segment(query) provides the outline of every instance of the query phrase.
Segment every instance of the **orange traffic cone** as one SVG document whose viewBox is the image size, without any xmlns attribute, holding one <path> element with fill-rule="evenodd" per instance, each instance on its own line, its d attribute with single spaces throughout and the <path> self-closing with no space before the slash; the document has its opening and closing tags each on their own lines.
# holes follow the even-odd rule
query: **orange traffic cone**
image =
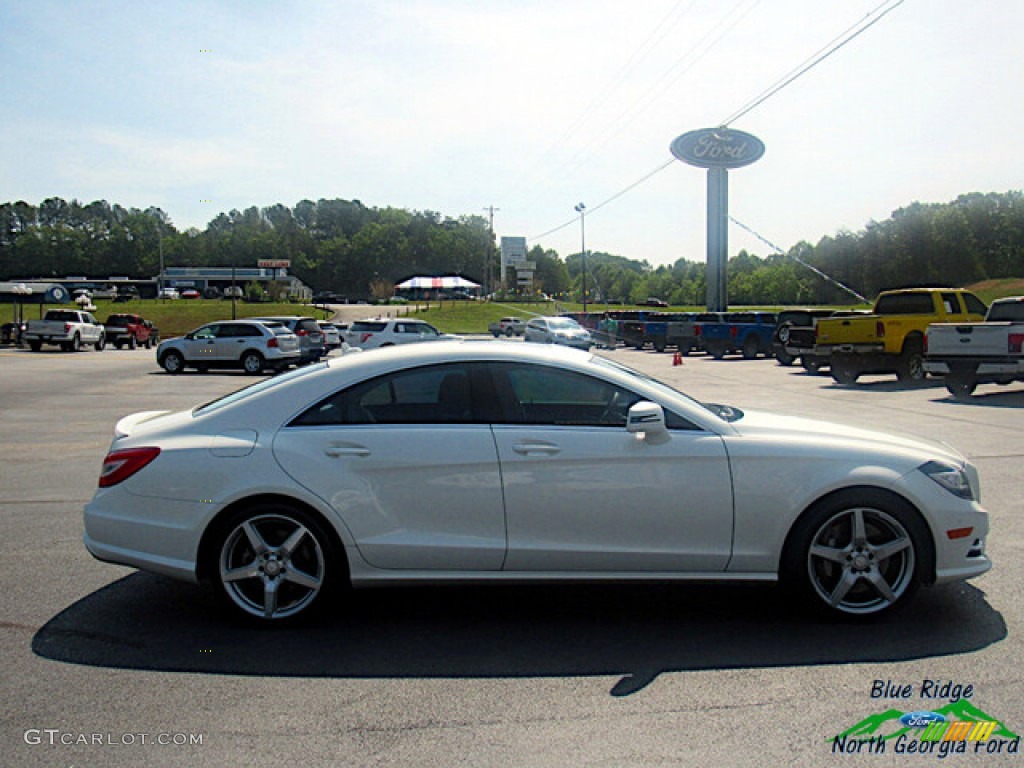
<svg viewBox="0 0 1024 768">
<path fill-rule="evenodd" d="M 682 360 L 682 356 L 680 351 L 676 351 L 673 356 L 672 366 L 680 366 L 683 364 Z"/>
</svg>

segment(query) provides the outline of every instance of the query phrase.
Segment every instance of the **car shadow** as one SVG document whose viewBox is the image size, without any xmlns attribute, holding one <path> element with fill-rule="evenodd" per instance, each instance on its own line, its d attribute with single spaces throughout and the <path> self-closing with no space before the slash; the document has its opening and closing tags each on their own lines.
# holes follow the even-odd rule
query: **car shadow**
<svg viewBox="0 0 1024 768">
<path fill-rule="evenodd" d="M 879 379 L 869 379 L 862 377 L 855 384 L 847 385 L 841 384 L 833 380 L 823 385 L 833 389 L 843 389 L 882 392 L 894 392 L 935 389 L 945 389 L 942 379 L 927 379 L 923 381 L 905 383 L 893 378 Z M 867 374 L 864 376 L 873 376 L 873 374 Z"/>
<path fill-rule="evenodd" d="M 951 395 L 931 400 L 938 404 L 972 407 L 1024 408 L 1024 389 L 1006 390 L 1001 388 L 993 391 L 978 390 L 968 399 L 960 400 Z"/>
<path fill-rule="evenodd" d="M 620 678 L 609 694 L 622 697 L 643 689 L 664 672 L 901 661 L 977 651 L 1007 637 L 1003 616 L 989 606 L 982 590 L 963 582 L 920 591 L 907 607 L 894 615 L 865 623 L 812 617 L 793 608 L 784 593 L 773 585 L 588 585 L 396 588 L 345 592 L 337 611 L 302 626 L 265 629 L 232 619 L 210 590 L 140 572 L 126 577 L 78 601 L 51 619 L 32 639 L 33 651 L 45 659 L 108 668 L 242 675 L 359 678 L 409 678 L 614 676 Z"/>
</svg>

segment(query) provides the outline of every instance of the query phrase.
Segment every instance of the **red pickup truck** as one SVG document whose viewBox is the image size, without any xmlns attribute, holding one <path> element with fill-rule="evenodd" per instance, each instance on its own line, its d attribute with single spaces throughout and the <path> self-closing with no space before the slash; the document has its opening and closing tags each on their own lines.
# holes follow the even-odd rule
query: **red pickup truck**
<svg viewBox="0 0 1024 768">
<path fill-rule="evenodd" d="M 138 315 L 132 314 L 112 314 L 106 319 L 105 326 L 107 343 L 113 344 L 119 349 L 126 346 L 131 350 L 143 345 L 147 349 L 156 345 L 159 340 L 159 333 L 152 323 Z"/>
</svg>

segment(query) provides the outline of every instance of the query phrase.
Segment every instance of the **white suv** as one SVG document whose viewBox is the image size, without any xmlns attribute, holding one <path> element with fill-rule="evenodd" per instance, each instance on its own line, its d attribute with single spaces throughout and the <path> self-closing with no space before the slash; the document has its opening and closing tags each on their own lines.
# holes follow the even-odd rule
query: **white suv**
<svg viewBox="0 0 1024 768">
<path fill-rule="evenodd" d="M 348 345 L 365 349 L 371 349 L 401 344 L 457 338 L 451 335 L 442 333 L 426 321 L 404 318 L 402 319 L 367 319 L 352 323 L 345 333 Z"/>
</svg>

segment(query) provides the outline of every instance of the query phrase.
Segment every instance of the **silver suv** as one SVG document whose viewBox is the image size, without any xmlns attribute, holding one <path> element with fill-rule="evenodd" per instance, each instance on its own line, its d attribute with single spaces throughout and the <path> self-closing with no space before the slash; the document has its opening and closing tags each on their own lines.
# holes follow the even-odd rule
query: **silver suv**
<svg viewBox="0 0 1024 768">
<path fill-rule="evenodd" d="M 315 319 L 311 317 L 301 316 L 277 316 L 271 317 L 253 318 L 262 321 L 271 321 L 278 322 L 284 325 L 298 337 L 301 356 L 299 364 L 302 365 L 317 361 L 327 353 L 323 331 Z"/>
<path fill-rule="evenodd" d="M 163 341 L 157 349 L 156 359 L 168 374 L 179 374 L 189 367 L 202 371 L 212 368 L 241 368 L 249 374 L 259 374 L 265 369 L 281 370 L 300 361 L 299 339 L 281 323 L 237 320 L 209 323 L 184 336 Z"/>
</svg>

